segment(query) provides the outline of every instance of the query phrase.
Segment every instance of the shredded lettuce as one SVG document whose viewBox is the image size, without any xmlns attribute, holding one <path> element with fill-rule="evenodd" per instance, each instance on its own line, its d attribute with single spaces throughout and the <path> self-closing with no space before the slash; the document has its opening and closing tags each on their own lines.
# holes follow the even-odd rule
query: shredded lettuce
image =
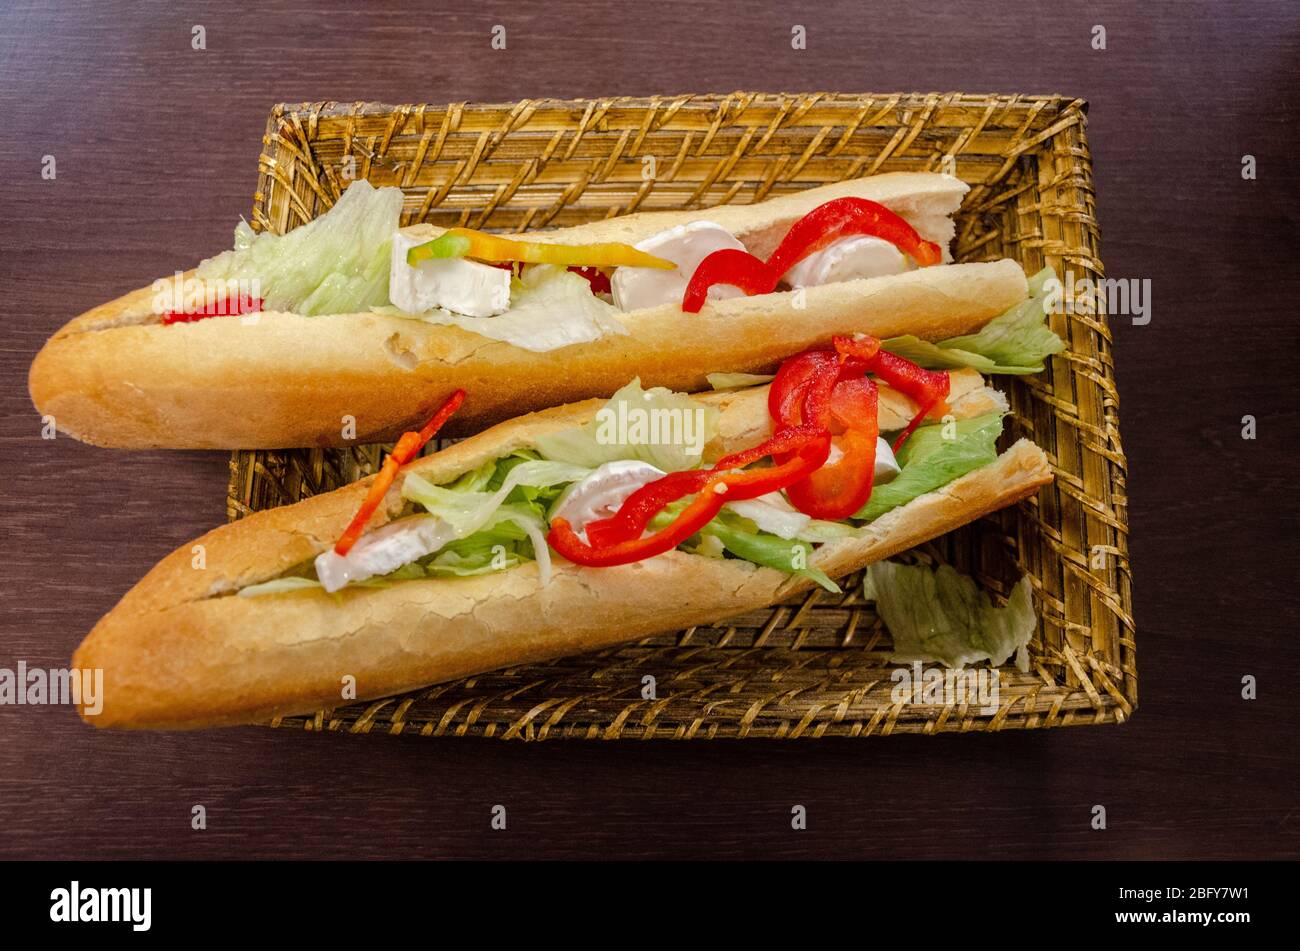
<svg viewBox="0 0 1300 951">
<path fill-rule="evenodd" d="M 1028 576 L 1022 578 L 1013 589 L 1004 607 L 994 606 L 987 595 L 979 589 L 973 579 L 944 564 L 934 571 L 927 566 L 884 561 L 869 565 L 864 576 L 864 597 L 876 603 L 877 610 L 892 635 L 894 646 L 891 662 L 938 661 L 952 668 L 987 660 L 998 667 L 1015 653 L 1017 669 L 1028 671 L 1028 644 L 1037 625 Z"/>
<path fill-rule="evenodd" d="M 806 541 L 786 539 L 751 528 L 753 523 L 723 512 L 701 530 L 702 535 L 716 537 L 729 552 L 742 559 L 810 579 L 828 591 L 841 593 L 839 586 L 819 569 L 808 566 L 812 553 L 812 545 Z"/>
<path fill-rule="evenodd" d="M 439 555 L 450 549 L 454 556 L 438 562 L 435 556 L 428 567 L 462 574 L 484 568 L 484 547 L 500 562 L 500 539 L 480 537 L 486 533 L 501 532 L 511 526 L 527 538 L 544 584 L 549 581 L 551 569 L 550 554 L 546 541 L 546 509 L 562 487 L 586 477 L 590 470 L 584 467 L 518 455 L 496 461 L 490 474 L 485 466 L 464 475 L 449 486 L 434 485 L 416 473 L 407 474 L 401 494 L 453 526 L 463 542 L 477 542 L 477 548 L 445 546 Z M 476 553 L 473 561 L 463 561 L 472 551 Z M 510 551 L 519 556 L 520 549 L 516 546 Z"/>
<path fill-rule="evenodd" d="M 265 300 L 265 309 L 312 315 L 356 312 L 387 304 L 391 237 L 398 227 L 403 195 L 398 187 L 375 188 L 366 180 L 357 180 L 346 190 L 335 205 L 323 215 L 283 235 L 256 233 L 242 220 L 235 230 L 235 248 L 201 262 L 196 273 L 206 281 L 257 281 L 259 295 Z"/>
<path fill-rule="evenodd" d="M 908 335 L 888 339 L 882 342 L 883 349 L 930 369 L 974 368 L 984 374 L 1024 375 L 1042 372 L 1045 358 L 1063 350 L 1066 344 L 1045 322 L 1051 310 L 1053 289 L 1060 286 L 1051 268 L 1045 268 L 1029 279 L 1029 297 L 990 322 L 977 333 L 933 343 Z"/>
<path fill-rule="evenodd" d="M 917 429 L 903 446 L 896 457 L 902 471 L 891 481 L 875 487 L 866 506 L 855 515 L 856 519 L 871 521 L 891 510 L 929 492 L 939 489 L 963 475 L 995 461 L 997 457 L 996 441 L 1002 430 L 1002 413 L 991 413 L 965 420 L 924 426 Z"/>
<path fill-rule="evenodd" d="M 622 460 L 637 460 L 649 463 L 667 472 L 695 468 L 701 464 L 704 446 L 717 434 L 718 409 L 703 405 L 689 396 L 662 388 L 642 389 L 639 379 L 635 379 L 614 394 L 593 420 L 577 428 L 539 438 L 534 445 L 545 458 L 593 469 L 607 462 Z"/>
<path fill-rule="evenodd" d="M 410 314 L 391 305 L 373 308 L 379 313 L 421 320 L 433 324 L 450 325 L 533 352 L 547 352 L 571 345 L 595 341 L 605 336 L 628 333 L 627 329 L 618 318 L 619 310 L 592 293 L 590 283 L 580 275 L 554 265 L 533 265 L 511 280 L 510 307 L 506 312 L 492 317 L 470 317 L 439 308 L 420 314 Z"/>
<path fill-rule="evenodd" d="M 409 473 L 403 483 L 402 496 L 419 504 L 429 512 L 451 524 L 462 539 L 485 527 L 517 487 L 550 487 L 566 485 L 584 478 L 591 471 L 586 467 L 541 459 L 525 459 L 517 462 L 508 459 L 508 469 L 494 488 L 481 490 L 462 487 L 454 483 L 449 486 L 434 485 L 416 473 Z"/>
</svg>

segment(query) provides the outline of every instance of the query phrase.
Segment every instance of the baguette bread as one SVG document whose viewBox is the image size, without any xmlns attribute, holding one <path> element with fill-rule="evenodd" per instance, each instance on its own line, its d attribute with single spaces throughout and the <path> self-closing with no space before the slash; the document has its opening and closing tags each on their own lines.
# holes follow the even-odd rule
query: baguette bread
<svg viewBox="0 0 1300 951">
<path fill-rule="evenodd" d="M 145 287 L 74 318 L 47 343 L 33 362 L 28 383 L 34 404 L 63 431 L 92 444 L 125 448 L 213 448 L 327 446 L 390 440 L 421 421 L 457 387 L 470 393 L 447 435 L 465 434 L 528 410 L 609 394 L 636 374 L 647 385 L 694 392 L 706 387 L 705 372 L 766 372 L 793 352 L 826 342 L 834 334 L 865 332 L 881 337 L 910 333 L 934 340 L 972 332 L 1025 297 L 1027 284 L 1019 265 L 1007 260 L 992 263 L 956 264 L 777 293 L 709 302 L 700 314 L 686 314 L 674 303 L 620 314 L 628 332 L 538 353 L 457 328 L 376 312 L 307 317 L 266 311 L 254 322 L 221 318 L 164 326 L 153 312 L 153 290 Z M 908 219 L 925 238 L 947 248 L 965 184 L 944 175 L 893 173 L 816 188 L 754 204 L 681 212 L 641 213 L 528 236 L 530 240 L 635 242 L 666 227 L 701 219 L 717 220 L 758 253 L 767 253 L 794 220 L 828 199 L 848 194 L 877 199 Z M 432 234 L 437 230 L 418 225 L 410 231 Z"/>
<path fill-rule="evenodd" d="M 550 584 L 542 585 L 535 561 L 484 576 L 405 581 L 380 589 L 347 589 L 335 597 L 313 590 L 250 598 L 234 596 L 240 588 L 278 576 L 329 548 L 354 513 L 371 480 L 220 527 L 165 558 L 98 623 L 72 659 L 78 669 L 104 669 L 103 710 L 86 720 L 104 728 L 188 728 L 242 723 L 338 705 L 345 676 L 355 677 L 357 698 L 368 699 L 513 664 L 593 650 L 677 627 L 709 623 L 777 601 L 810 585 L 804 578 L 739 560 L 717 559 L 675 551 L 633 565 L 593 570 L 557 560 Z M 1035 445 L 1021 439 L 994 462 L 888 513 L 851 537 L 818 547 L 809 562 L 835 577 L 896 553 L 1031 494 L 1052 479 L 1046 458 Z M 603 402 L 594 400 L 521 417 L 412 463 L 399 477 L 370 524 L 376 528 L 401 512 L 400 482 L 411 471 L 436 484 L 592 418 Z M 765 387 L 699 397 L 720 409 L 718 436 L 706 447 L 706 460 L 754 445 L 770 433 Z M 954 374 L 952 409 L 957 416 L 977 415 L 1006 405 L 972 370 Z M 904 397 L 894 394 L 881 399 L 882 426 L 891 427 L 911 411 Z"/>
</svg>

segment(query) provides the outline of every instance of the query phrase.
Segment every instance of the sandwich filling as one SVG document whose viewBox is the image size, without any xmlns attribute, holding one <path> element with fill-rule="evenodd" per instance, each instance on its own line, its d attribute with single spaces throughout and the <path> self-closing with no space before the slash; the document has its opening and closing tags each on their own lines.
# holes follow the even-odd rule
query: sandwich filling
<svg viewBox="0 0 1300 951">
<path fill-rule="evenodd" d="M 370 311 L 436 324 L 454 326 L 538 353 L 628 332 L 620 317 L 625 313 L 671 304 L 696 313 L 706 302 L 889 275 L 942 262 L 942 248 L 922 238 L 906 220 L 878 203 L 852 196 L 830 200 L 796 221 L 767 258 L 754 256 L 739 237 L 714 221 L 699 220 L 664 230 L 633 245 L 614 243 L 571 245 L 501 236 L 455 227 L 429 240 L 401 227 L 402 190 L 357 180 L 327 213 L 285 234 L 257 233 L 244 221 L 236 228 L 234 249 L 201 262 L 197 270 L 202 300 L 160 307 L 165 325 L 257 311 L 281 311 L 310 316 Z M 160 293 L 159 300 L 190 300 L 189 296 Z"/>
<path fill-rule="evenodd" d="M 810 351 L 787 360 L 768 391 L 774 436 L 759 446 L 706 466 L 703 449 L 718 435 L 718 411 L 690 396 L 629 382 L 584 426 L 536 439 L 530 446 L 484 464 L 446 484 L 434 484 L 416 472 L 406 473 L 400 492 L 405 504 L 399 516 L 375 530 L 362 530 L 385 493 L 380 485 L 371 508 L 358 513 L 356 534 L 285 575 L 239 591 L 248 598 L 314 588 L 331 592 L 396 584 L 409 580 L 487 574 L 535 561 L 543 583 L 550 577 L 553 551 L 577 564 L 601 567 L 632 563 L 675 549 L 702 557 L 739 559 L 805 577 L 835 592 L 839 586 L 811 563 L 816 546 L 854 535 L 888 512 L 995 461 L 1006 409 L 960 418 L 958 397 L 950 395 L 948 368 L 977 367 L 982 372 L 1019 374 L 1041 370 L 1044 359 L 1064 345 L 1046 325 L 1049 270 L 1031 279 L 1032 296 L 973 335 L 932 345 L 907 338 L 879 341 L 864 337 L 836 340 L 836 350 Z M 885 383 L 910 397 L 918 412 L 909 425 L 878 431 L 877 397 Z M 401 465 L 418 450 L 404 440 L 393 452 Z"/>
</svg>

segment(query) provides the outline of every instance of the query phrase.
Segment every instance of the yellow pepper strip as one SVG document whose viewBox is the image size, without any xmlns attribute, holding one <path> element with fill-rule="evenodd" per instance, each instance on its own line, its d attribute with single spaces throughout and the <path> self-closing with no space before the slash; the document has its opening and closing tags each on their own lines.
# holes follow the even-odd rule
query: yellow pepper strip
<svg viewBox="0 0 1300 951">
<path fill-rule="evenodd" d="M 489 262 L 518 262 L 580 267 L 612 267 L 627 266 L 666 269 L 676 269 L 676 263 L 639 250 L 628 244 L 616 242 L 574 245 L 522 241 L 464 228 L 452 228 L 437 238 L 411 248 L 407 253 L 407 264 L 414 266 L 422 261 L 438 258 L 468 257 Z"/>
</svg>

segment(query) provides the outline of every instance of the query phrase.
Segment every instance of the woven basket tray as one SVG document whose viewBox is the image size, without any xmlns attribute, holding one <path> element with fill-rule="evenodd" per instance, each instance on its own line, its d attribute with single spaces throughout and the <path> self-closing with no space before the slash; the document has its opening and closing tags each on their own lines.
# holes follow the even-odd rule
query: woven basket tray
<svg viewBox="0 0 1300 951">
<path fill-rule="evenodd" d="M 965 571 L 999 596 L 1027 572 L 1042 612 L 1027 674 L 1002 668 L 998 709 L 990 714 L 973 705 L 893 703 L 889 634 L 861 596 L 860 575 L 845 579 L 840 597 L 817 590 L 782 605 L 596 654 L 502 670 L 400 696 L 276 721 L 272 724 L 316 730 L 495 736 L 506 738 L 799 737 L 1031 728 L 1124 721 L 1136 706 L 1135 650 L 1127 541 L 1125 459 L 1119 438 L 1110 331 L 1104 315 L 1071 314 L 1051 318 L 1069 345 L 1040 376 L 999 380 L 1015 411 L 1005 441 L 1027 435 L 1048 452 L 1057 480 L 1035 497 L 926 545 L 925 553 Z M 276 106 L 269 119 L 252 219 L 254 227 L 283 233 L 330 208 L 352 176 L 404 189 L 403 221 L 509 230 L 570 225 L 635 210 L 681 209 L 756 200 L 829 182 L 891 170 L 945 170 L 972 184 L 958 218 L 955 254 L 962 261 L 1014 258 L 1031 274 L 1047 263 L 1078 278 L 1101 276 L 1084 102 L 1056 96 L 737 94 L 722 96 L 403 106 L 322 103 Z M 238 452 L 232 456 L 228 511 L 231 519 L 337 487 L 375 470 L 381 448 Z M 654 678 L 654 697 L 643 697 L 647 675 Z"/>
</svg>

